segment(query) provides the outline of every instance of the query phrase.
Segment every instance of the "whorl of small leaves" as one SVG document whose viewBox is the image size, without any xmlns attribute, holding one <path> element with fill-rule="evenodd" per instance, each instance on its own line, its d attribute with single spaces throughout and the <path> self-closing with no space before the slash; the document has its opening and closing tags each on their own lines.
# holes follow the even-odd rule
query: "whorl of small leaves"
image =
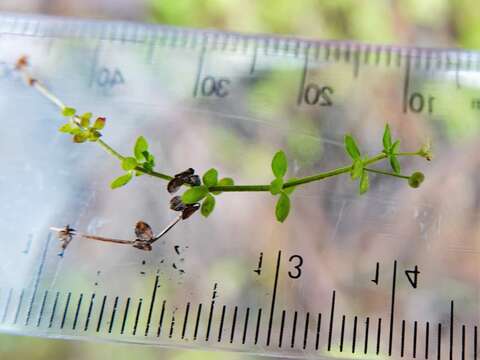
<svg viewBox="0 0 480 360">
<path fill-rule="evenodd" d="M 364 167 L 364 163 L 367 158 L 362 159 L 360 150 L 355 140 L 351 135 L 347 134 L 344 138 L 344 143 L 347 154 L 353 159 L 352 166 L 350 173 L 352 180 L 356 180 L 359 179 L 359 194 L 363 194 L 367 192 L 369 188 L 369 180 L 368 175 Z M 388 139 L 385 140 L 388 141 Z"/>
<path fill-rule="evenodd" d="M 99 130 L 103 129 L 105 122 L 105 118 L 101 117 L 96 119 L 93 125 L 89 124 L 92 117 L 92 113 L 88 112 L 81 115 L 76 115 L 76 109 L 69 107 L 64 107 L 62 110 L 62 114 L 66 117 L 70 118 L 68 122 L 59 127 L 59 131 L 63 133 L 67 133 L 72 135 L 72 140 L 76 143 L 82 143 L 88 140 L 93 142 L 98 140 L 102 136 Z"/>
<path fill-rule="evenodd" d="M 284 222 L 287 217 L 289 213 L 290 207 L 290 202 L 289 195 L 294 191 L 295 187 L 293 186 L 284 189 L 285 182 L 284 177 L 288 169 L 288 164 L 286 156 L 283 151 L 278 151 L 272 159 L 271 166 L 273 174 L 275 177 L 275 179 L 271 181 L 269 189 L 272 195 L 279 195 L 277 200 L 275 212 L 276 218 L 279 222 Z"/>
</svg>

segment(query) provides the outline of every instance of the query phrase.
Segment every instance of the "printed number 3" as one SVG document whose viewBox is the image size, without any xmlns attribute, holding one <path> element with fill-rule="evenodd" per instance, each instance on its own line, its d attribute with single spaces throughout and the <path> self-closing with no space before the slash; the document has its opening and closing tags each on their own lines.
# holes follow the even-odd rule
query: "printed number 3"
<svg viewBox="0 0 480 360">
<path fill-rule="evenodd" d="M 299 255 L 293 255 L 289 258 L 289 262 L 291 263 L 295 261 L 296 263 L 297 264 L 293 266 L 293 268 L 295 271 L 290 270 L 288 273 L 289 277 L 293 279 L 297 279 L 301 276 L 302 272 L 301 267 L 303 264 L 303 258 Z"/>
</svg>

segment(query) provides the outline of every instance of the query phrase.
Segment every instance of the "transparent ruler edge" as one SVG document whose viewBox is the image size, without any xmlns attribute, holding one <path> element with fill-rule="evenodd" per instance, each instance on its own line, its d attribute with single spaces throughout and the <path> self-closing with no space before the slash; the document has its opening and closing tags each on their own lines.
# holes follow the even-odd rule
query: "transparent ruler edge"
<svg viewBox="0 0 480 360">
<path fill-rule="evenodd" d="M 0 15 L 0 35 L 5 34 L 49 38 L 72 38 L 140 43 L 157 46 L 247 53 L 251 55 L 254 63 L 258 51 L 262 51 L 264 55 L 300 57 L 305 58 L 304 72 L 308 67 L 308 60 L 312 58 L 319 61 L 351 63 L 356 74 L 361 64 L 405 67 L 408 75 L 410 67 L 460 72 L 465 70 L 480 71 L 480 56 L 479 52 L 454 49 L 444 49 L 373 45 L 344 41 L 319 41 L 267 35 L 247 35 L 223 31 L 189 29 L 124 22 L 107 22 L 32 15 Z M 48 236 L 31 288 L 0 290 L 0 299 L 3 303 L 0 313 L 0 323 L 4 332 L 76 339 L 80 338 L 110 341 L 124 341 L 135 343 L 157 344 L 168 347 L 199 347 L 193 342 L 197 339 L 198 320 L 195 326 L 193 336 L 189 342 L 181 343 L 176 340 L 184 339 L 189 314 L 199 318 L 202 306 L 187 302 L 184 310 L 164 316 L 165 300 L 162 309 L 160 321 L 151 319 L 158 277 L 156 276 L 151 298 L 115 297 L 114 304 L 106 304 L 107 295 L 44 290 L 42 295 L 39 284 L 50 243 Z M 265 338 L 259 335 L 261 319 L 271 317 L 267 334 L 271 334 L 271 319 L 276 301 L 273 297 L 270 312 L 253 309 L 242 314 L 244 325 L 235 338 L 235 332 L 241 322 L 239 306 L 228 310 L 231 319 L 238 326 L 232 325 L 230 335 L 222 332 L 227 306 L 215 305 L 215 299 L 209 304 L 203 304 L 204 313 L 213 313 L 214 309 L 222 309 L 220 322 L 215 322 L 215 330 L 210 331 L 211 321 L 207 323 L 200 348 L 221 348 L 221 342 L 236 343 L 237 347 L 226 347 L 225 350 L 241 350 L 247 353 L 277 356 L 302 357 L 301 351 L 307 349 L 314 351 L 317 358 L 328 355 L 320 349 L 318 340 L 320 331 L 330 331 L 327 342 L 329 351 L 333 341 L 343 352 L 343 344 L 331 335 L 333 324 L 335 305 L 335 290 L 332 291 L 330 309 L 325 311 L 324 321 L 320 320 L 321 314 L 306 313 L 302 319 L 297 318 L 297 311 L 291 310 L 295 320 L 298 338 L 295 344 L 295 332 L 285 339 L 285 352 L 281 349 L 267 349 L 270 344 L 263 345 Z M 366 327 L 363 340 L 358 340 L 359 353 L 375 356 L 375 350 L 368 352 L 368 326 L 375 327 L 371 335 L 371 348 L 379 350 L 380 344 L 385 345 L 379 338 L 381 320 L 367 317 L 363 322 Z M 445 348 L 451 359 L 455 347 L 461 345 L 461 352 L 465 351 L 465 324 L 454 332 L 461 331 L 462 344 L 453 343 L 454 325 L 454 300 L 449 305 L 450 322 L 443 331 L 449 332 L 450 343 L 442 345 L 440 336 L 432 347 Z M 393 267 L 393 275 L 390 319 L 384 319 L 390 322 L 388 343 L 390 356 L 392 351 L 394 306 L 397 265 L 395 260 Z M 272 293 L 276 292 L 281 255 L 279 250 Z M 474 358 L 477 359 L 477 326 L 473 327 Z M 146 328 L 138 329 L 139 318 L 147 316 Z M 121 322 L 119 332 L 112 334 L 114 321 Z M 35 315 L 31 309 L 38 299 L 40 307 Z M 87 308 L 86 317 L 80 319 L 80 308 Z M 15 328 L 22 322 L 33 330 Z M 49 330 L 40 333 L 35 329 L 46 325 Z M 431 329 L 433 338 L 434 326 L 426 322 L 427 332 Z M 72 320 L 66 317 L 72 310 L 75 316 Z M 107 316 L 104 310 L 110 306 L 111 313 Z M 402 340 L 404 336 L 405 320 L 402 324 Z M 341 326 L 344 330 L 345 318 L 343 314 Z M 316 329 L 310 330 L 311 323 L 316 323 Z M 442 324 L 435 324 L 440 334 Z M 134 319 L 132 324 L 126 322 L 129 317 Z M 245 343 L 247 329 L 249 345 Z M 159 343 L 157 339 L 163 335 L 164 339 Z M 126 340 L 119 340 L 118 336 L 125 336 Z M 64 302 L 59 309 L 61 296 Z M 117 336 L 109 338 L 110 334 Z"/>
<path fill-rule="evenodd" d="M 0 35 L 4 34 L 51 38 L 75 38 L 89 40 L 104 40 L 146 44 L 151 47 L 164 46 L 175 48 L 184 48 L 232 52 L 255 53 L 261 50 L 266 55 L 300 57 L 323 61 L 352 63 L 356 73 L 362 64 L 421 68 L 454 71 L 480 71 L 480 51 L 454 48 L 439 48 L 370 44 L 354 41 L 332 40 L 319 40 L 267 34 L 250 34 L 213 30 L 198 29 L 120 21 L 87 20 L 75 18 L 66 18 L 43 15 L 0 14 Z"/>
</svg>

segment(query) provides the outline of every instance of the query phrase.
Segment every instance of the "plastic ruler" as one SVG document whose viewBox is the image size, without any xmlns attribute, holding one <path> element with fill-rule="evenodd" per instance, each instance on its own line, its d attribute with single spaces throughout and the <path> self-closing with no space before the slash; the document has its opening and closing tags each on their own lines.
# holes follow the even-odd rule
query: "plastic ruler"
<svg viewBox="0 0 480 360">
<path fill-rule="evenodd" d="M 0 158 L 0 331 L 39 336 L 141 343 L 172 347 L 209 348 L 302 358 L 366 358 L 477 359 L 478 349 L 479 288 L 478 203 L 478 155 L 480 96 L 480 54 L 458 50 L 411 48 L 252 35 L 117 22 L 99 22 L 34 16 L 4 15 L 0 17 Z M 344 133 L 353 133 L 364 152 L 381 152 L 381 135 L 387 121 L 404 148 L 416 150 L 428 136 L 432 141 L 436 158 L 430 164 L 419 159 L 401 159 L 404 173 L 419 169 L 427 176 L 421 189 L 411 189 L 401 180 L 372 177 L 371 190 L 361 197 L 349 176 L 337 177 L 297 189 L 292 198 L 292 213 L 283 225 L 275 221 L 272 195 L 264 193 L 220 194 L 214 213 L 207 219 L 197 216 L 179 224 L 150 251 L 84 240 L 74 240 L 61 258 L 59 243 L 48 227 L 69 225 L 83 232 L 119 238 L 133 237 L 133 225 L 141 218 L 158 231 L 176 216 L 168 208 L 169 197 L 163 182 L 143 176 L 119 190 L 108 189 L 111 180 L 122 173 L 117 162 L 93 144 L 75 144 L 57 130 L 63 119 L 49 102 L 23 84 L 11 67 L 20 55 L 28 55 L 32 72 L 69 105 L 107 117 L 105 139 L 123 153 L 130 153 L 135 137 L 144 134 L 157 158 L 157 167 L 172 174 L 193 166 L 200 174 L 212 166 L 241 183 L 269 183 L 271 155 L 279 148 L 287 151 L 291 176 L 303 176 L 347 164 L 342 142 Z"/>
</svg>

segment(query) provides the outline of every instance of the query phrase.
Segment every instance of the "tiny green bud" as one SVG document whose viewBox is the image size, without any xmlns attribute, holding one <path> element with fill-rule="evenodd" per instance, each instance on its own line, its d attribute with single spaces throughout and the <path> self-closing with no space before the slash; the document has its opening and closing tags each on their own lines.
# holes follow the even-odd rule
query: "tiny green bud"
<svg viewBox="0 0 480 360">
<path fill-rule="evenodd" d="M 426 160 L 431 161 L 433 156 L 432 154 L 430 141 L 427 141 L 421 148 L 418 153 L 420 153 L 418 154 L 426 159 Z"/>
<path fill-rule="evenodd" d="M 92 114 L 91 112 L 87 112 L 80 116 L 80 125 L 85 128 L 88 128 L 90 124 L 90 120 L 92 116 Z"/>
<path fill-rule="evenodd" d="M 95 121 L 93 125 L 93 128 L 97 130 L 102 130 L 104 127 L 106 122 L 106 118 L 104 117 L 98 117 Z"/>
<path fill-rule="evenodd" d="M 423 173 L 421 172 L 415 172 L 409 177 L 408 182 L 409 186 L 410 186 L 413 188 L 418 188 L 424 180 L 425 177 Z"/>
<path fill-rule="evenodd" d="M 85 142 L 88 138 L 88 134 L 81 132 L 82 133 L 75 134 L 73 137 L 73 141 L 76 143 L 81 143 Z"/>
</svg>

